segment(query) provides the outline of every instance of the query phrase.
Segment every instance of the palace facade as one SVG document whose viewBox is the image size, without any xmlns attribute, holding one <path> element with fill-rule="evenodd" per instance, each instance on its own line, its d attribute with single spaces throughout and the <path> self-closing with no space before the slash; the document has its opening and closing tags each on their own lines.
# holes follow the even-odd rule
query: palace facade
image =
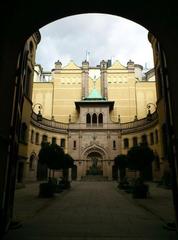
<svg viewBox="0 0 178 240">
<path fill-rule="evenodd" d="M 78 66 L 71 60 L 64 68 L 60 61 L 56 61 L 54 69 L 50 72 L 44 72 L 40 65 L 35 66 L 32 103 L 33 101 L 33 110 L 30 127 L 30 136 L 28 150 L 28 159 L 26 167 L 26 181 L 32 181 L 43 178 L 45 174 L 38 162 L 38 155 L 41 141 L 46 141 L 51 142 L 55 140 L 57 144 L 61 145 L 67 153 L 71 155 L 75 161 L 75 166 L 72 170 L 72 178 L 79 180 L 84 179 L 91 174 L 93 165 L 97 166 L 97 173 L 106 179 L 111 180 L 115 178 L 115 174 L 114 158 L 119 154 L 126 154 L 129 148 L 142 142 L 147 142 L 154 151 L 155 155 L 157 156 L 149 173 L 149 179 L 160 179 L 162 168 L 162 154 L 160 144 L 159 129 L 156 104 L 156 96 L 155 75 L 153 69 L 145 71 L 141 65 L 135 64 L 130 60 L 125 67 L 118 61 L 113 62 L 103 60 L 95 67 L 90 67 L 88 61 L 83 61 L 82 66 Z M 42 121 L 38 121 L 38 114 L 39 110 L 43 117 Z"/>
</svg>

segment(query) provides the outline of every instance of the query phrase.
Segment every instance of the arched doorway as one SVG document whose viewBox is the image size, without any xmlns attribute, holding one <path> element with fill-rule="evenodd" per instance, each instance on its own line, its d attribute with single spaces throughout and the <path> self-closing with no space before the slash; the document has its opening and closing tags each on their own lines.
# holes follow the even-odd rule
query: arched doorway
<svg viewBox="0 0 178 240">
<path fill-rule="evenodd" d="M 177 70 L 178 62 L 177 53 L 178 31 L 177 26 L 178 20 L 174 4 L 168 5 L 158 1 L 153 7 L 149 2 L 145 3 L 143 8 L 140 11 L 140 1 L 130 3 L 128 8 L 128 2 L 117 2 L 113 0 L 109 3 L 93 3 L 87 4 L 81 1 L 75 1 L 75 4 L 66 2 L 57 2 L 53 4 L 48 0 L 43 3 L 43 9 L 41 12 L 41 4 L 37 4 L 34 0 L 31 0 L 28 9 L 23 2 L 15 1 L 9 7 L 8 3 L 3 2 L 1 11 L 2 33 L 2 43 L 0 47 L 1 54 L 0 59 L 0 103 L 1 115 L 0 144 L 2 150 L 0 154 L 0 197 L 0 204 L 2 224 L 2 232 L 7 228 L 7 219 L 12 218 L 8 209 L 13 207 L 13 196 L 14 186 L 10 180 L 14 174 L 14 170 L 16 166 L 16 162 L 12 160 L 16 158 L 17 144 L 12 143 L 18 135 L 12 135 L 17 130 L 13 128 L 13 124 L 20 116 L 12 109 L 18 104 L 14 98 L 14 92 L 19 90 L 16 86 L 14 79 L 15 74 L 17 74 L 17 60 L 19 51 L 28 37 L 39 28 L 54 20 L 74 14 L 93 12 L 104 12 L 122 16 L 141 24 L 149 29 L 159 40 L 165 51 L 167 61 L 167 65 L 165 73 L 168 73 L 168 78 L 170 93 L 169 99 L 166 103 L 169 109 L 168 114 L 172 121 L 171 129 L 174 135 L 170 135 L 169 139 L 174 139 L 173 147 L 174 147 L 172 156 L 177 170 L 178 148 L 177 140 L 178 138 L 178 100 L 177 91 L 178 87 L 177 78 Z M 178 194 L 177 187 L 177 174 L 174 181 L 176 191 L 174 195 L 176 203 Z M 166 84 L 163 88 L 169 88 Z M 25 24 L 18 24 L 23 21 Z M 33 12 L 33 19 L 31 16 Z M 169 11 L 167 10 L 169 6 Z"/>
<path fill-rule="evenodd" d="M 103 157 L 100 153 L 93 151 L 94 152 L 90 152 L 87 157 L 86 171 L 86 175 L 103 175 Z"/>
</svg>

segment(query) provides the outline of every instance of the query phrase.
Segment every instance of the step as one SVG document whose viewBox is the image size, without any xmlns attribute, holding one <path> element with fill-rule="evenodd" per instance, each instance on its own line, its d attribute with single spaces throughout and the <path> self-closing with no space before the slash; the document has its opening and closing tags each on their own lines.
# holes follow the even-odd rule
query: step
<svg viewBox="0 0 178 240">
<path fill-rule="evenodd" d="M 108 181 L 108 177 L 103 176 L 99 175 L 87 175 L 83 177 L 82 177 L 81 181 Z"/>
</svg>

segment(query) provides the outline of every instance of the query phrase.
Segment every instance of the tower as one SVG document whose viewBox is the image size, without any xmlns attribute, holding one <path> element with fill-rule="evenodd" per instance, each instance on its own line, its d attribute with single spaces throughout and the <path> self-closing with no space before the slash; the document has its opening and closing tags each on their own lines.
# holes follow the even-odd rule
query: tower
<svg viewBox="0 0 178 240">
<path fill-rule="evenodd" d="M 87 62 L 86 60 L 82 62 L 82 99 L 86 98 L 87 97 L 89 93 L 88 86 L 89 70 L 89 62 Z"/>
<path fill-rule="evenodd" d="M 108 93 L 107 78 L 107 62 L 103 60 L 100 62 L 101 78 L 101 94 L 107 101 L 108 97 Z"/>
</svg>

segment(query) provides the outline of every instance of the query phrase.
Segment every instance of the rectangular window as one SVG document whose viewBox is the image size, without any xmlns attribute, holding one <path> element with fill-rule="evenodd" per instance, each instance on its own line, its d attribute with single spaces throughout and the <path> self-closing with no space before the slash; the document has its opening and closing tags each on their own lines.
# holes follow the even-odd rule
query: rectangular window
<svg viewBox="0 0 178 240">
<path fill-rule="evenodd" d="M 35 140 L 35 144 L 38 145 L 39 143 L 39 133 L 36 133 Z"/>
<path fill-rule="evenodd" d="M 42 138 L 42 142 L 47 142 L 48 138 L 47 135 L 43 135 Z"/>
<path fill-rule="evenodd" d="M 35 131 L 31 130 L 31 143 L 34 143 L 34 132 Z"/>
<path fill-rule="evenodd" d="M 61 140 L 61 144 L 60 144 L 62 148 L 65 148 L 65 139 L 63 137 Z"/>
<path fill-rule="evenodd" d="M 56 138 L 57 137 L 52 137 L 52 144 L 56 144 L 56 140 L 57 142 Z"/>
<path fill-rule="evenodd" d="M 133 146 L 137 146 L 138 145 L 138 141 L 137 137 L 133 137 Z"/>
<path fill-rule="evenodd" d="M 74 139 L 73 144 L 73 148 L 75 151 L 76 147 L 76 141 Z"/>
<path fill-rule="evenodd" d="M 147 144 L 148 143 L 147 139 L 147 135 L 143 134 L 145 135 L 142 135 L 141 140 L 142 138 L 142 144 Z"/>
<path fill-rule="evenodd" d="M 125 149 L 129 148 L 129 140 L 130 139 L 126 138 L 124 140 L 124 147 Z"/>
<path fill-rule="evenodd" d="M 116 150 L 116 141 L 114 139 L 113 144 L 113 150 Z"/>
</svg>

